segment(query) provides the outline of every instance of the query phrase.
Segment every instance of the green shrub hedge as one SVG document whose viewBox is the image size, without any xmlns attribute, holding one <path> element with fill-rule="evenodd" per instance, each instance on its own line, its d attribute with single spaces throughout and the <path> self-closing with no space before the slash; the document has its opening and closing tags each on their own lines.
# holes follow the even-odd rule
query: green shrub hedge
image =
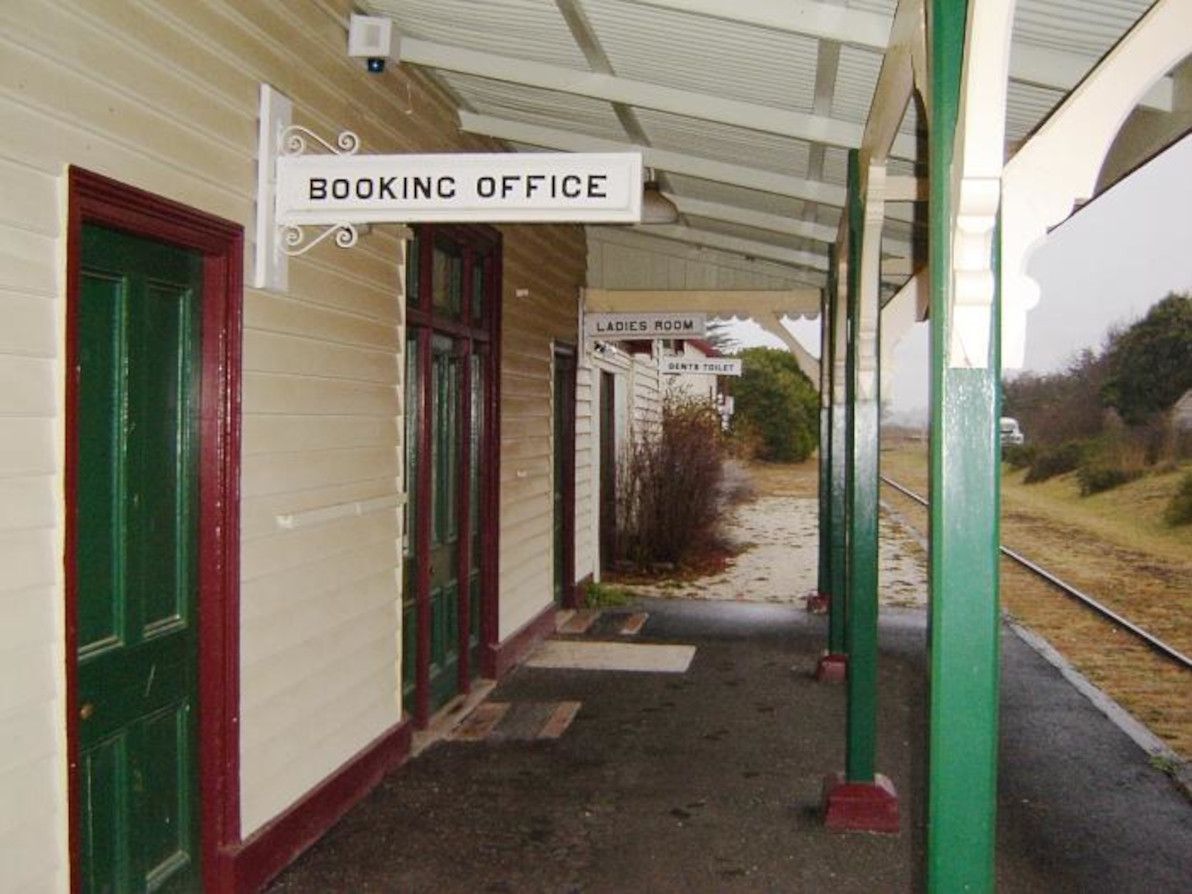
<svg viewBox="0 0 1192 894">
<path fill-rule="evenodd" d="M 1192 471 L 1188 471 L 1181 479 L 1164 512 L 1164 521 L 1170 526 L 1176 526 L 1192 524 Z"/>
<path fill-rule="evenodd" d="M 1040 449 L 1031 464 L 1029 470 L 1024 478 L 1024 483 L 1038 483 L 1059 475 L 1075 471 L 1080 464 L 1086 447 L 1085 442 L 1077 441 L 1069 441 L 1054 447 Z"/>
</svg>

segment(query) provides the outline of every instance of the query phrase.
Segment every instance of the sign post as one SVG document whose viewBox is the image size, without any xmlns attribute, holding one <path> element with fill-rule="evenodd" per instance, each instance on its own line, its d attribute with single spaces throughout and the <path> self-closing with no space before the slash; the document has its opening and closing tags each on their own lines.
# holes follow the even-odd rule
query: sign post
<svg viewBox="0 0 1192 894">
<path fill-rule="evenodd" d="M 359 226 L 384 223 L 445 222 L 528 223 L 638 223 L 641 219 L 643 161 L 640 153 L 496 153 L 359 155 L 360 141 L 356 134 L 345 130 L 331 143 L 304 127 L 290 123 L 292 104 L 283 94 L 261 84 L 257 203 L 257 267 L 253 282 L 257 288 L 286 289 L 286 258 L 302 254 L 329 237 L 342 249 L 356 245 Z M 321 154 L 307 154 L 308 148 L 321 147 Z M 319 228 L 312 236 L 306 228 Z"/>
<path fill-rule="evenodd" d="M 668 375 L 692 374 L 726 376 L 734 376 L 738 377 L 742 375 L 742 361 L 738 358 L 665 356 L 660 360 L 660 373 Z"/>
<path fill-rule="evenodd" d="M 703 338 L 706 330 L 706 313 L 590 313 L 584 317 L 585 335 L 590 339 L 607 341 L 682 338 Z"/>
</svg>

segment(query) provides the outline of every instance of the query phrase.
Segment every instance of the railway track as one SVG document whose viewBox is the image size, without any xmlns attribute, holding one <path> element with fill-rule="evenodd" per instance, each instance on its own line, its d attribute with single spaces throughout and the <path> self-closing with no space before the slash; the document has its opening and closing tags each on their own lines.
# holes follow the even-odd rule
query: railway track
<svg viewBox="0 0 1192 894">
<path fill-rule="evenodd" d="M 999 546 L 1002 554 L 1044 581 L 1066 596 L 1082 604 L 1093 612 L 1125 630 L 1159 655 L 1187 670 L 1192 670 L 1192 659 L 1167 643 L 1132 622 L 1086 593 L 1064 581 L 1046 569 L 1017 552 L 1004 546 Z M 925 508 L 929 502 L 920 495 L 883 474 L 882 482 Z"/>
</svg>

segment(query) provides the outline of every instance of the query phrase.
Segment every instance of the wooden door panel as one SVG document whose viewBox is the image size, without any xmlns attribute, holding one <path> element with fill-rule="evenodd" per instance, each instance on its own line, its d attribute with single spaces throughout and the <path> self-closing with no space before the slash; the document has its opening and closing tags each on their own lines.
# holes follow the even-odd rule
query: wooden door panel
<svg viewBox="0 0 1192 894">
<path fill-rule="evenodd" d="M 76 554 L 76 568 L 79 579 L 86 582 L 91 593 L 108 595 L 79 601 L 77 616 L 78 647 L 81 656 L 120 644 L 123 636 L 122 605 L 114 595 L 122 589 L 124 552 L 117 545 L 123 526 L 123 505 L 119 495 L 122 463 L 122 369 L 124 361 L 123 320 L 125 304 L 123 277 L 85 270 L 82 279 L 83 298 L 79 308 L 79 330 L 94 336 L 80 338 L 80 366 L 87 372 L 80 381 L 78 438 L 88 448 L 80 454 L 77 513 L 81 519 L 111 519 L 111 524 L 90 525 L 86 537 L 80 538 Z"/>
<path fill-rule="evenodd" d="M 145 830 L 139 839 L 140 864 L 145 867 L 145 881 L 147 890 L 157 890 L 192 859 L 190 846 L 195 830 L 191 828 L 192 811 L 188 802 L 192 795 L 186 776 L 196 757 L 191 753 L 190 720 L 190 704 L 185 702 L 173 705 L 145 719 L 136 731 L 140 739 L 136 749 L 132 783 L 134 791 L 141 790 L 141 814 L 136 825 Z"/>
<path fill-rule="evenodd" d="M 95 227 L 84 227 L 78 317 L 79 390 L 76 531 L 79 739 L 83 780 L 82 840 L 84 888 L 97 891 L 198 890 L 197 632 L 194 623 L 197 598 L 198 398 L 202 261 L 198 254 Z"/>
<path fill-rule="evenodd" d="M 83 860 L 88 869 L 84 876 L 84 889 L 88 892 L 116 891 L 120 880 L 128 878 L 128 850 L 126 842 L 128 826 L 128 787 L 127 732 L 122 732 L 94 744 L 83 753 L 81 765 L 83 808 Z"/>
</svg>

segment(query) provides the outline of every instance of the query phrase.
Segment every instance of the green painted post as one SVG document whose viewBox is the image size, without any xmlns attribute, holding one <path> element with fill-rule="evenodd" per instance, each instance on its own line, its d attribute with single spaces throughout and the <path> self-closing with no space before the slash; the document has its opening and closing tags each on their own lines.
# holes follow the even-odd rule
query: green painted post
<svg viewBox="0 0 1192 894">
<path fill-rule="evenodd" d="M 846 638 L 849 659 L 845 780 L 868 783 L 874 782 L 876 753 L 877 643 L 878 396 L 875 389 L 866 395 L 860 385 L 859 339 L 862 331 L 861 261 L 864 220 L 858 151 L 850 150 L 848 162 L 848 201 L 849 253 L 848 276 L 849 358 L 849 400 L 851 411 L 848 488 L 848 582 Z"/>
<path fill-rule="evenodd" d="M 996 803 L 999 619 L 998 592 L 999 453 L 997 427 L 1000 360 L 995 312 L 988 369 L 948 368 L 947 353 L 949 327 L 951 174 L 966 26 L 967 0 L 931 0 L 929 11 L 929 48 L 931 64 L 930 203 L 930 258 L 932 346 L 931 529 L 930 709 L 927 862 L 929 892 L 993 892 Z"/>
</svg>

